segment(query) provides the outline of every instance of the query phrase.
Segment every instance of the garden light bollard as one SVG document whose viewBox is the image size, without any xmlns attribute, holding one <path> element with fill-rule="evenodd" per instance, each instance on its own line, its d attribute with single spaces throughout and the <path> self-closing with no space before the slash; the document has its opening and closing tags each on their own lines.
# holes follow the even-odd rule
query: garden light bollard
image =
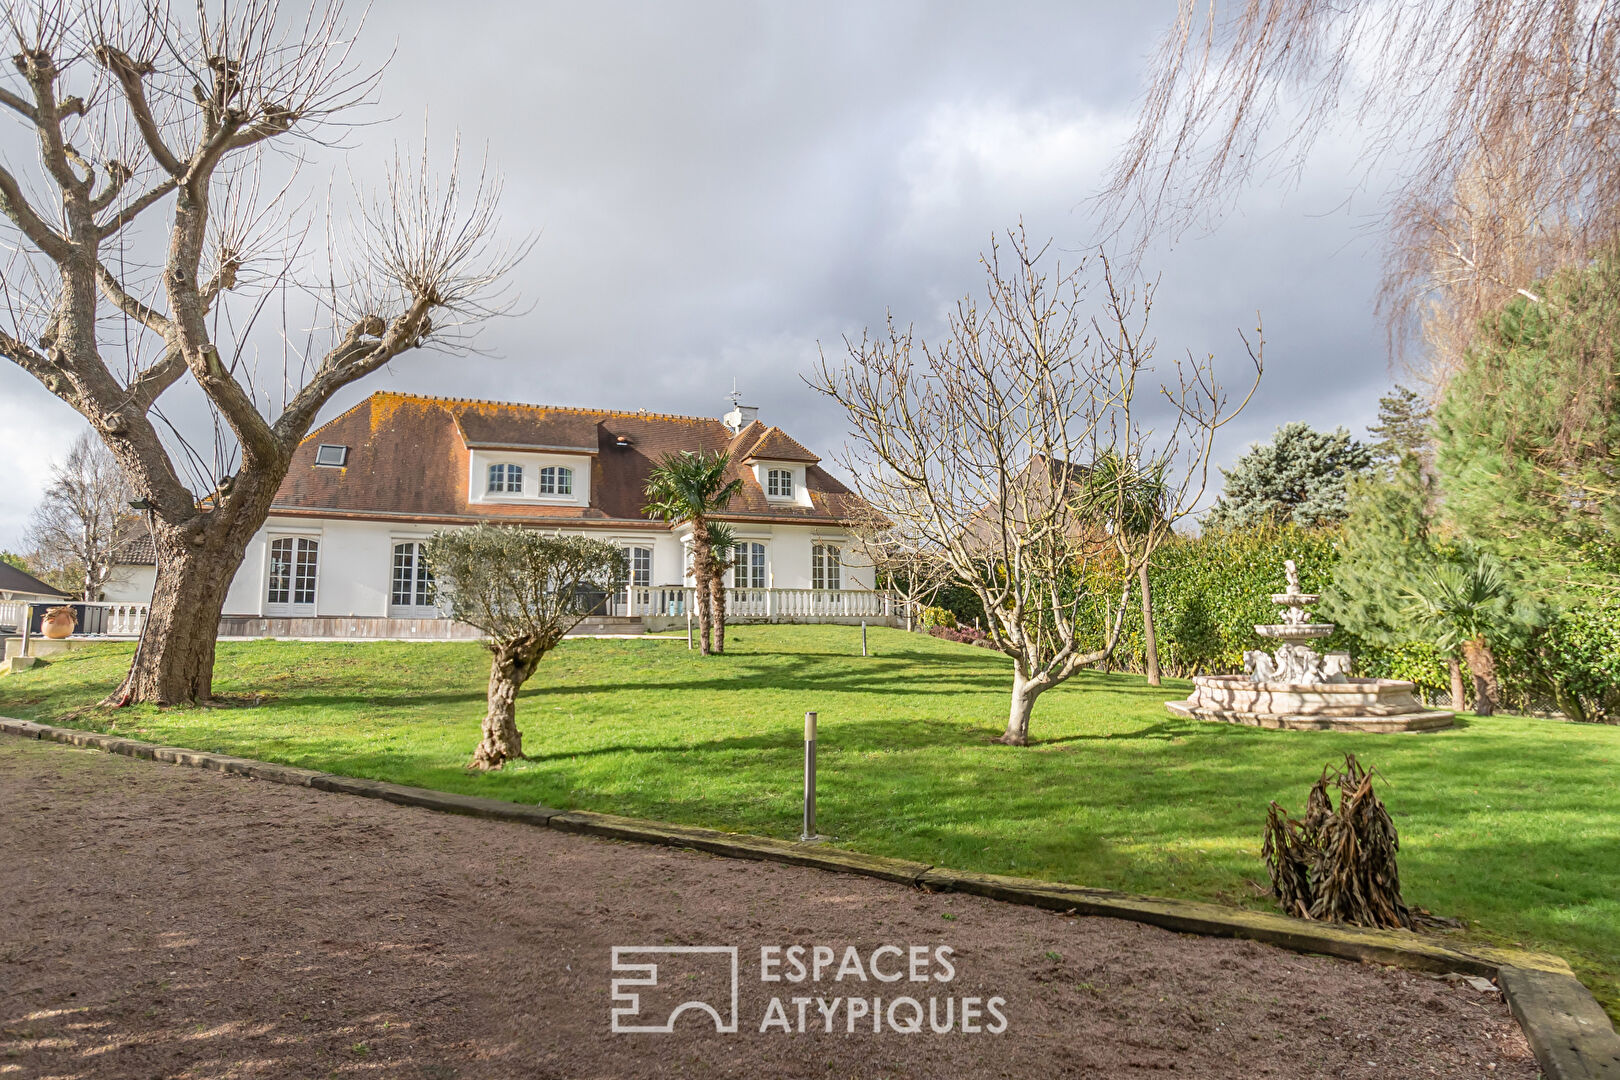
<svg viewBox="0 0 1620 1080">
<path fill-rule="evenodd" d="M 812 711 L 805 714 L 805 748 L 803 830 L 800 838 L 801 842 L 815 842 L 821 839 L 816 833 L 815 818 L 817 713 Z"/>
<path fill-rule="evenodd" d="M 867 624 L 864 619 L 861 624 L 862 634 L 862 657 L 868 656 L 867 635 Z"/>
<path fill-rule="evenodd" d="M 692 614 L 689 607 L 686 614 L 688 645 L 688 650 L 693 649 Z"/>
</svg>

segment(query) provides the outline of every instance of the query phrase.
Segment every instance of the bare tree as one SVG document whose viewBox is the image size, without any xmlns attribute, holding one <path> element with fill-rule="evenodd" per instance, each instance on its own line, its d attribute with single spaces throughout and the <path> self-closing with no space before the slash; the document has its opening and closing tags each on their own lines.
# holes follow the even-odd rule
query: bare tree
<svg viewBox="0 0 1620 1080">
<path fill-rule="evenodd" d="M 0 162 L 0 202 L 13 252 L 1 289 L 0 352 L 83 415 L 117 460 L 152 522 L 158 569 L 146 640 L 111 703 L 202 701 L 210 696 L 217 624 L 226 589 L 313 419 L 334 393 L 409 349 L 456 340 L 454 331 L 495 311 L 499 280 L 525 247 L 502 248 L 494 209 L 500 182 L 483 176 L 472 187 L 435 182 L 426 165 L 396 159 L 385 191 L 360 206 L 353 240 L 331 239 L 323 263 L 308 243 L 317 212 L 293 185 L 310 148 L 327 144 L 374 88 L 378 74 L 353 60 L 354 33 L 338 0 L 316 0 L 307 11 L 284 12 L 278 0 L 177 4 L 164 0 L 10 0 L 0 15 L 15 44 L 15 89 L 0 85 L 0 107 L 37 141 L 37 162 Z M 156 403 L 185 376 L 201 390 L 216 418 L 211 450 L 170 425 Z M 295 313 L 272 330 L 255 331 L 268 312 L 291 312 L 301 302 L 314 312 L 300 343 Z M 280 364 L 260 364 L 259 341 L 280 337 Z"/>
<path fill-rule="evenodd" d="M 933 604 L 951 580 L 953 572 L 944 554 L 930 543 L 927 536 L 916 534 L 908 530 L 905 522 L 893 522 L 870 509 L 857 515 L 850 525 L 850 531 L 857 545 L 874 568 L 878 583 L 899 600 L 904 610 L 907 630 L 914 630 L 920 610 Z"/>
<path fill-rule="evenodd" d="M 1080 669 L 1109 657 L 1120 635 L 1125 601 L 1137 571 L 1204 491 L 1215 433 L 1252 397 L 1253 388 L 1234 409 L 1214 377 L 1212 360 L 1177 362 L 1175 385 L 1160 385 L 1160 427 L 1154 429 L 1137 383 L 1154 362 L 1154 342 L 1146 336 L 1154 286 L 1126 287 L 1102 256 L 1047 274 L 1020 228 L 1011 235 L 1005 266 L 999 243 L 985 255 L 987 298 L 982 309 L 970 298 L 958 302 L 943 339 L 930 344 L 890 323 L 884 336 L 848 343 L 849 364 L 836 368 L 824 356 L 811 384 L 844 406 L 855 441 L 843 460 L 860 493 L 877 512 L 942 556 L 954 575 L 981 600 L 993 644 L 1014 660 L 1012 696 L 1003 743 L 1025 745 L 1035 699 Z M 1084 483 L 1088 462 L 1110 454 L 1150 475 L 1167 477 L 1164 512 L 1136 532 L 1108 528 L 1127 517 L 1136 479 L 1133 469 L 1117 469 L 1112 486 Z M 1101 642 L 1087 642 L 1095 569 L 1107 560 L 1124 560 L 1124 593 L 1103 599 L 1108 612 Z M 1100 283 L 1101 297 L 1094 305 L 1086 298 L 1091 273 Z M 1264 345 L 1250 349 L 1257 386 Z"/>
<path fill-rule="evenodd" d="M 1394 160 L 1399 173 L 1387 210 L 1387 273 L 1380 301 L 1398 348 L 1415 332 L 1432 348 L 1434 381 L 1442 382 L 1479 318 L 1560 266 L 1579 263 L 1616 242 L 1620 225 L 1620 6 L 1588 0 L 1409 0 L 1402 2 L 1223 4 L 1184 0 L 1156 59 L 1137 129 L 1117 162 L 1100 208 L 1105 220 L 1130 223 L 1142 238 L 1215 220 L 1228 210 L 1247 182 L 1263 175 L 1297 175 L 1316 138 L 1342 118 L 1354 121 L 1367 169 Z"/>
<path fill-rule="evenodd" d="M 65 460 L 52 466 L 52 479 L 30 521 L 27 534 L 35 565 L 48 573 L 59 587 L 78 593 L 85 601 L 98 600 L 112 577 L 123 525 L 130 516 L 128 484 L 117 462 L 108 449 L 88 431 L 76 438 Z"/>
</svg>

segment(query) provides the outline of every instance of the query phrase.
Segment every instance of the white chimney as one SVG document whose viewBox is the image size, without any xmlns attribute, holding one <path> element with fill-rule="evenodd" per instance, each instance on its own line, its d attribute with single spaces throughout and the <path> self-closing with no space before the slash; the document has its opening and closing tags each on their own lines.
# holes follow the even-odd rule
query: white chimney
<svg viewBox="0 0 1620 1080">
<path fill-rule="evenodd" d="M 733 401 L 733 408 L 722 417 L 723 423 L 734 435 L 756 420 L 758 415 L 758 407 L 739 404 Z"/>
</svg>

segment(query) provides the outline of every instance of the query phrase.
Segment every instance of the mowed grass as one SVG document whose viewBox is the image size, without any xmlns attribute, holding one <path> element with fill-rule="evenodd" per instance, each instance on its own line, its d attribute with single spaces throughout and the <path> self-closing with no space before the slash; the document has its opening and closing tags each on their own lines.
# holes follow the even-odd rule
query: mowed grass
<svg viewBox="0 0 1620 1080">
<path fill-rule="evenodd" d="M 1188 692 L 1181 682 L 1154 689 L 1137 677 L 1086 672 L 1039 700 L 1028 749 L 992 744 L 1004 721 L 1011 665 L 996 653 L 887 629 L 871 630 L 872 657 L 861 658 L 858 627 L 734 627 L 725 657 L 700 658 L 681 639 L 571 640 L 545 659 L 521 698 L 519 720 L 529 758 L 492 775 L 465 772 L 482 716 L 488 654 L 472 643 L 222 643 L 214 685 L 232 707 L 80 711 L 70 722 L 161 742 L 446 790 L 788 837 L 799 832 L 803 712 L 820 716 L 819 825 L 843 847 L 957 867 L 1268 909 L 1259 846 L 1268 801 L 1299 811 L 1317 774 L 1351 750 L 1383 776 L 1380 790 L 1400 830 L 1402 883 L 1408 902 L 1469 922 L 1466 939 L 1552 950 L 1568 958 L 1613 1014 L 1620 1015 L 1620 728 L 1513 717 L 1469 718 L 1440 733 L 1387 735 L 1267 731 L 1174 719 L 1161 704 Z M 133 647 L 112 643 L 70 653 L 43 668 L 0 678 L 0 715 L 52 721 L 91 704 L 118 682 Z"/>
</svg>

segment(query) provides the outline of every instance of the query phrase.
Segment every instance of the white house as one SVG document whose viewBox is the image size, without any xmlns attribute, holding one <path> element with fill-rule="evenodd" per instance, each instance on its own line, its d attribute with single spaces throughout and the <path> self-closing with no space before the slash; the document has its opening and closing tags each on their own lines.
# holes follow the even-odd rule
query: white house
<svg viewBox="0 0 1620 1080">
<path fill-rule="evenodd" d="M 602 537 L 627 549 L 631 585 L 603 607 L 622 628 L 661 628 L 684 622 L 692 601 L 687 528 L 652 519 L 643 512 L 648 473 L 667 453 L 683 451 L 727 451 L 744 490 L 721 516 L 738 538 L 737 564 L 728 581 L 728 618 L 738 621 L 852 621 L 890 617 L 888 597 L 874 591 L 873 570 L 851 542 L 849 523 L 864 504 L 819 465 L 819 458 L 780 429 L 760 422 L 755 408 L 740 405 L 720 419 L 649 413 L 563 408 L 378 392 L 310 434 L 301 445 L 262 530 L 255 536 L 228 593 L 221 633 L 227 636 L 443 637 L 469 633 L 436 610 L 421 543 L 436 530 L 488 520 Z M 110 600 L 143 600 L 150 596 L 151 573 L 119 575 L 140 585 Z"/>
</svg>

